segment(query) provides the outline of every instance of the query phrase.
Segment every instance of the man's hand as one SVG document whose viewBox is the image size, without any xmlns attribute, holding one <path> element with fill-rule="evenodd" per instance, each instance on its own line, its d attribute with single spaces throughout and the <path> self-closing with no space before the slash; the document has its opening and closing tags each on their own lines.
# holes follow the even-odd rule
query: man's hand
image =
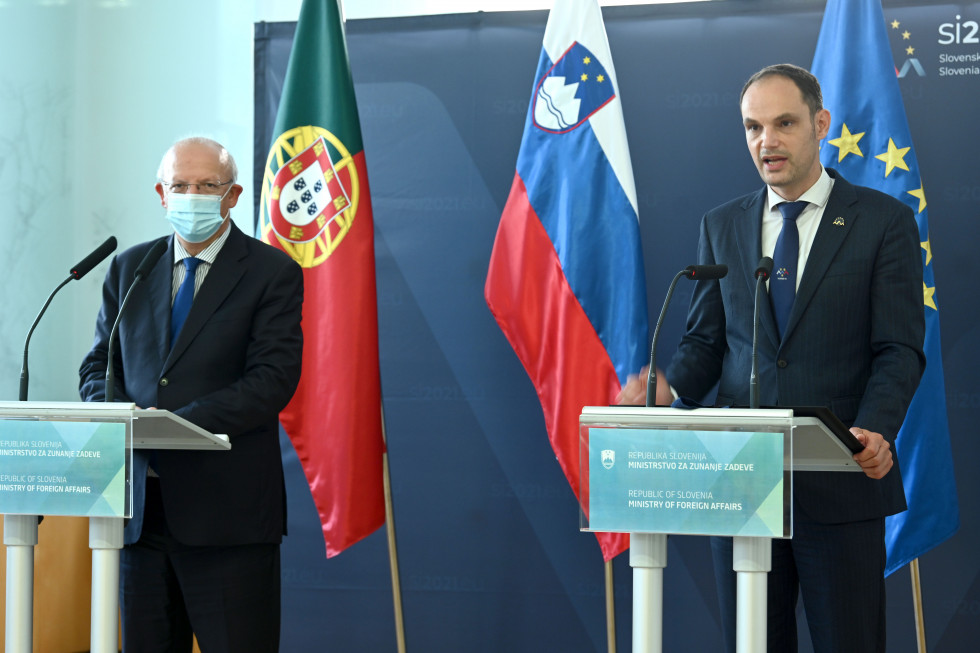
<svg viewBox="0 0 980 653">
<path fill-rule="evenodd" d="M 644 366 L 637 375 L 628 376 L 627 382 L 617 397 L 616 402 L 620 405 L 635 405 L 646 406 L 646 400 L 647 380 L 650 366 Z M 663 371 L 657 368 L 656 406 L 669 406 L 673 401 L 673 397 Z"/>
<path fill-rule="evenodd" d="M 881 479 L 888 473 L 893 465 L 893 457 L 890 444 L 881 434 L 853 426 L 850 430 L 865 447 L 863 451 L 853 455 L 853 459 L 861 466 L 865 474 L 871 478 Z"/>
</svg>

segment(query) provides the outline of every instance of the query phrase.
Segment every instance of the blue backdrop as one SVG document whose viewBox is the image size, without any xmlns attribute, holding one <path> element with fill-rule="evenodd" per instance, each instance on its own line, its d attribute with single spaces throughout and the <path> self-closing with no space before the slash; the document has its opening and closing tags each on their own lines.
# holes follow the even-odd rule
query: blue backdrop
<svg viewBox="0 0 980 653">
<path fill-rule="evenodd" d="M 577 506 L 550 449 L 535 391 L 485 306 L 483 287 L 495 230 L 510 187 L 547 15 L 546 11 L 350 21 L 347 30 L 375 214 L 382 372 L 408 649 L 427 652 L 606 651 L 602 558 L 593 535 L 579 533 Z M 705 210 L 761 185 L 744 145 L 737 100 L 742 83 L 754 70 L 782 60 L 810 67 L 824 3 L 759 0 L 604 9 L 607 32 L 617 69 L 638 194 L 652 324 L 672 275 L 695 260 L 698 221 Z M 949 415 L 962 515 L 960 533 L 921 559 L 928 642 L 932 652 L 973 650 L 980 604 L 978 478 L 971 468 L 980 446 L 972 431 L 979 409 L 976 283 L 980 270 L 974 251 L 980 192 L 974 153 L 980 138 L 976 111 L 980 79 L 976 61 L 980 4 L 885 3 L 885 19 L 901 23 L 889 32 L 927 195 L 941 320 Z M 289 496 L 289 531 L 283 547 L 284 651 L 395 651 L 395 636 L 387 547 L 383 529 L 332 560 L 326 560 L 315 510 L 293 450 L 283 438 Z M 708 545 L 702 538 L 671 537 L 665 579 L 665 650 L 718 650 L 721 640 Z M 294 28 L 292 23 L 256 24 L 255 203 Z M 915 651 L 910 578 L 904 569 L 888 579 L 889 652 Z M 618 650 L 630 651 L 632 583 L 627 554 L 614 561 Z M 660 356 L 665 361 L 680 334 L 691 285 L 680 286 L 663 329 Z"/>
</svg>

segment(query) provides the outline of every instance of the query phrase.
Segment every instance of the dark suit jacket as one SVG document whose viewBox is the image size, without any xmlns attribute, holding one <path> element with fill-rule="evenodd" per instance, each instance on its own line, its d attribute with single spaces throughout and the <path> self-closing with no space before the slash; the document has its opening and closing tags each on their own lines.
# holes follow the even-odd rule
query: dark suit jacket
<svg viewBox="0 0 980 653">
<path fill-rule="evenodd" d="M 167 409 L 210 432 L 229 435 L 233 447 L 229 451 L 155 451 L 154 468 L 160 476 L 162 498 L 170 530 L 176 539 L 189 545 L 227 545 L 280 542 L 285 530 L 285 496 L 278 436 L 278 414 L 292 396 L 300 376 L 302 349 L 301 321 L 303 288 L 302 270 L 287 254 L 244 234 L 232 222 L 231 231 L 194 300 L 192 308 L 172 350 L 169 344 L 174 236 L 168 237 L 169 247 L 132 296 L 120 324 L 115 355 L 115 400 L 134 402 L 138 407 Z M 156 240 L 132 247 L 114 258 L 106 275 L 94 344 L 80 367 L 80 395 L 84 401 L 104 401 L 107 342 L 120 305 L 133 280 L 135 269 Z M 134 452 L 134 511 L 124 533 L 128 545 L 139 539 L 148 454 Z"/>
<path fill-rule="evenodd" d="M 834 170 L 827 170 L 836 181 L 811 248 L 782 343 L 768 301 L 763 304 L 758 342 L 760 404 L 764 406 L 828 406 L 845 424 L 879 432 L 893 445 L 925 365 L 921 247 L 912 210 L 888 195 L 849 183 Z M 727 263 L 730 273 L 719 281 L 696 282 L 685 335 L 665 376 L 682 397 L 702 398 L 718 383 L 717 405 L 749 405 L 755 281 L 754 274 L 761 256 L 761 227 L 766 188 L 709 211 L 702 219 L 698 259 L 701 264 Z M 907 508 L 897 458 L 886 478 L 876 481 L 859 472 L 835 473 L 806 472 L 794 474 L 794 493 L 801 507 L 815 520 L 830 524 L 892 515 Z"/>
</svg>

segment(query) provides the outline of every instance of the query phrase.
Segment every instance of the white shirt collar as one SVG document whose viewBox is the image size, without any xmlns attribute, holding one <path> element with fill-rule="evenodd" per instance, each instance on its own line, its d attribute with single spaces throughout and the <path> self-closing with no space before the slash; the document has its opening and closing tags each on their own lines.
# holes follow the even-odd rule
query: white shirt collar
<svg viewBox="0 0 980 653">
<path fill-rule="evenodd" d="M 826 205 L 833 187 L 833 180 L 824 168 L 821 168 L 821 174 L 815 183 L 799 197 L 797 201 L 806 201 L 823 209 Z M 777 205 L 787 201 L 776 193 L 771 187 L 767 187 L 767 212 L 775 210 Z"/>
<path fill-rule="evenodd" d="M 205 249 L 196 255 L 197 258 L 209 264 L 213 264 L 217 256 L 224 244 L 227 240 L 231 231 L 231 225 L 229 225 L 219 237 Z M 175 235 L 174 240 L 174 263 L 175 265 L 185 258 L 189 257 L 190 255 L 181 244 L 179 239 Z"/>
</svg>

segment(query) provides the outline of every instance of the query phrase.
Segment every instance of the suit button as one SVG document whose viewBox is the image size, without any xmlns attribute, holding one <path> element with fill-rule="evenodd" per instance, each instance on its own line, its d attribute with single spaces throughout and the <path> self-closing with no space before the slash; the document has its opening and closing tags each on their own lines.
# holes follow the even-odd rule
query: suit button
<svg viewBox="0 0 980 653">
<path fill-rule="evenodd" d="M 778 359 L 776 363 L 779 368 L 786 368 L 788 364 L 787 360 L 782 359 Z"/>
<path fill-rule="evenodd" d="M 169 383 L 168 379 L 165 377 L 159 381 L 159 385 L 163 387 L 166 387 Z"/>
</svg>

